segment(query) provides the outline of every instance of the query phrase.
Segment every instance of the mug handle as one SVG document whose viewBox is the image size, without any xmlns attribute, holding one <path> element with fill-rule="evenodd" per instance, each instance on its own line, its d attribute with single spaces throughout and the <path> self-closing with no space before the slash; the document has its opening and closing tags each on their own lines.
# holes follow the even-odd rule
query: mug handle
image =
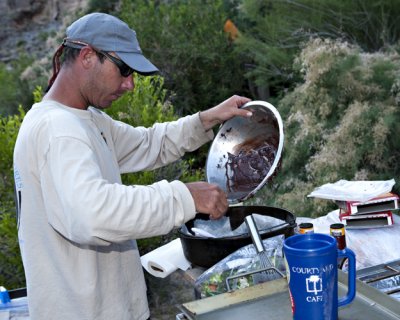
<svg viewBox="0 0 400 320">
<path fill-rule="evenodd" d="M 340 258 L 347 257 L 348 259 L 348 291 L 346 296 L 339 298 L 338 302 L 338 306 L 340 307 L 348 304 L 352 302 L 355 297 L 356 293 L 356 261 L 354 252 L 350 249 L 346 248 L 342 250 L 338 250 L 338 258 Z"/>
</svg>

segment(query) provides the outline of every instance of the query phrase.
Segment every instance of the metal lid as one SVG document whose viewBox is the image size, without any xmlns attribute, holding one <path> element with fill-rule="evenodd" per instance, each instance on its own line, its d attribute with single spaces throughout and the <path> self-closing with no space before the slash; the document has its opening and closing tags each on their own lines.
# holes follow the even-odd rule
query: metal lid
<svg viewBox="0 0 400 320">
<path fill-rule="evenodd" d="M 244 201 L 251 197 L 259 190 L 263 187 L 276 170 L 280 161 L 284 141 L 283 126 L 282 120 L 279 113 L 275 107 L 269 103 L 262 101 L 252 101 L 241 107 L 250 110 L 254 113 L 251 118 L 239 117 L 235 117 L 222 124 L 209 150 L 206 165 L 206 170 L 207 182 L 219 185 L 227 194 L 228 202 L 232 204 Z"/>
</svg>

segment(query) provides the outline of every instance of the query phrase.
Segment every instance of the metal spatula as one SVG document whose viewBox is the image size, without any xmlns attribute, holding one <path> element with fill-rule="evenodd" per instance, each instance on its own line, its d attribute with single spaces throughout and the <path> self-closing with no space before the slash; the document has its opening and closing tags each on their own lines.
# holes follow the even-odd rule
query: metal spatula
<svg viewBox="0 0 400 320">
<path fill-rule="evenodd" d="M 254 219 L 253 215 L 247 215 L 245 219 L 246 224 L 259 258 L 261 268 L 259 272 L 263 271 L 264 281 L 268 281 L 272 280 L 277 279 L 284 276 L 278 269 L 274 267 L 269 258 L 267 252 L 266 252 L 261 238 Z"/>
</svg>

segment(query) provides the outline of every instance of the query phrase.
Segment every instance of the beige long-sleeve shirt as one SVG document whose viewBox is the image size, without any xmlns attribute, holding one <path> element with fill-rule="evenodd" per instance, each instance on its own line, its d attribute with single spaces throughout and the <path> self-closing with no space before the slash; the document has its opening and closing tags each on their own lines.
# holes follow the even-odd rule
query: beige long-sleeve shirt
<svg viewBox="0 0 400 320">
<path fill-rule="evenodd" d="M 177 121 L 161 124 L 155 124 L 152 128 L 132 127 L 112 119 L 104 113 L 94 108 L 82 110 L 67 107 L 54 101 L 45 101 L 34 105 L 24 118 L 17 140 L 14 152 L 14 170 L 19 220 L 19 240 L 26 276 L 31 320 L 55 319 L 76 320 L 96 319 L 143 320 L 149 317 L 143 272 L 135 239 L 165 234 L 195 216 L 195 209 L 193 200 L 187 187 L 180 181 L 161 181 L 148 186 L 128 186 L 121 184 L 121 173 L 153 169 L 175 161 L 187 151 L 191 151 L 213 138 L 213 131 L 205 132 L 198 115 L 188 116 Z"/>
</svg>

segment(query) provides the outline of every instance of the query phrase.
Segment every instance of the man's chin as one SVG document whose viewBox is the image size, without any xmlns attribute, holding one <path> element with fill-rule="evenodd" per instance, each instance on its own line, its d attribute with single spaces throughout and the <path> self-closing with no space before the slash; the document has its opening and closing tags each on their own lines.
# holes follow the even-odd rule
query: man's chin
<svg viewBox="0 0 400 320">
<path fill-rule="evenodd" d="M 111 106 L 113 101 L 109 101 L 111 102 L 103 103 L 100 105 L 92 105 L 96 108 L 102 110 L 110 107 Z"/>
</svg>

